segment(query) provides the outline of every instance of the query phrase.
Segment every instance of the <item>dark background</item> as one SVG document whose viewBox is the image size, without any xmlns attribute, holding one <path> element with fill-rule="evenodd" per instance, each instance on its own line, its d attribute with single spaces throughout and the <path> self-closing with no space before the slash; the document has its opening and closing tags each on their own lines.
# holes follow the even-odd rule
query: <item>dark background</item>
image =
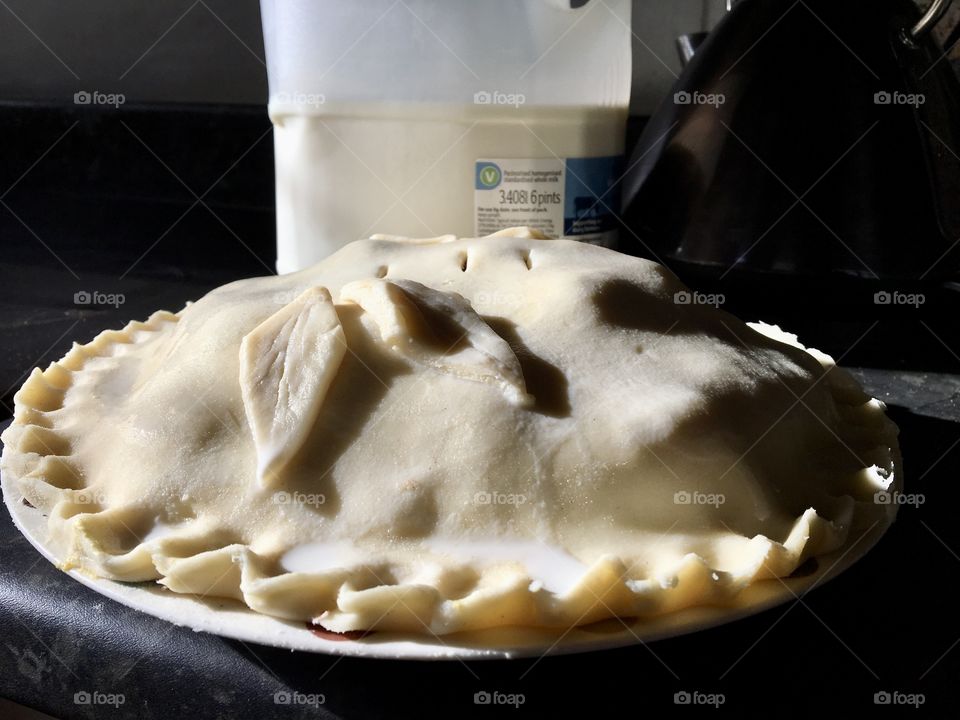
<svg viewBox="0 0 960 720">
<path fill-rule="evenodd" d="M 956 710 L 960 631 L 954 590 L 960 571 L 955 515 L 960 464 L 960 344 L 956 287 L 949 282 L 904 288 L 925 294 L 920 308 L 875 305 L 872 293 L 897 286 L 842 277 L 771 278 L 731 273 L 722 280 L 690 267 L 673 268 L 698 291 L 724 293 L 726 309 L 744 318 L 776 322 L 855 369 L 870 391 L 887 402 L 900 429 L 908 492 L 925 495 L 922 507 L 903 506 L 898 521 L 873 552 L 846 573 L 800 600 L 713 630 L 651 644 L 586 655 L 514 661 L 421 663 L 348 659 L 283 651 L 191 632 L 121 607 L 74 582 L 39 557 L 2 514 L 0 541 L 0 696 L 59 717 L 356 717 L 620 714 L 830 715 L 842 712 L 942 716 Z M 13 394 L 32 367 L 60 358 L 71 344 L 161 308 L 173 310 L 227 280 L 273 272 L 274 252 L 272 142 L 264 106 L 241 103 L 227 82 L 215 99 L 233 104 L 164 104 L 131 101 L 119 109 L 78 107 L 65 99 L 20 97 L 5 74 L 8 102 L 1 105 L 0 220 L 0 417 L 10 417 Z M 247 51 L 262 52 L 246 24 L 239 44 L 203 6 L 190 11 L 211 19 L 192 48 L 251 65 L 250 75 L 264 72 Z M 524 693 L 525 705 L 518 710 L 473 705 L 473 693 L 483 690 Z M 74 692 L 97 689 L 127 696 L 119 710 L 76 706 Z M 672 696 L 680 690 L 725 694 L 723 709 L 676 707 Z M 874 692 L 924 693 L 925 705 L 920 710 L 876 706 Z M 274 705 L 275 692 L 324 693 L 327 702 L 316 710 Z M 76 305 L 74 295 L 80 291 L 124 294 L 118 307 Z M 2 36 L 32 36 L 0 5 Z M 196 58 L 181 67 L 168 47 L 169 62 L 155 71 L 204 72 Z M 142 53 L 153 39 L 127 40 Z M 633 118 L 630 137 L 635 137 L 644 118 Z M 626 237 L 622 250 L 642 254 Z"/>
</svg>

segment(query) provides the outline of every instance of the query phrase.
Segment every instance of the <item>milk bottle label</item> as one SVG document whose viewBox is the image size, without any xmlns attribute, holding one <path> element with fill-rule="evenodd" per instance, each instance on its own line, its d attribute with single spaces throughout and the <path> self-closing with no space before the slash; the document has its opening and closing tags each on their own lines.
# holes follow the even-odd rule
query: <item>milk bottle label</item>
<svg viewBox="0 0 960 720">
<path fill-rule="evenodd" d="M 498 159 L 478 159 L 475 164 L 475 193 L 474 210 L 475 232 L 477 236 L 484 236 L 508 227 L 525 225 L 535 228 L 552 237 L 565 236 L 605 245 L 612 244 L 617 234 L 620 190 L 617 184 L 622 163 L 621 156 L 583 158 Z"/>
</svg>

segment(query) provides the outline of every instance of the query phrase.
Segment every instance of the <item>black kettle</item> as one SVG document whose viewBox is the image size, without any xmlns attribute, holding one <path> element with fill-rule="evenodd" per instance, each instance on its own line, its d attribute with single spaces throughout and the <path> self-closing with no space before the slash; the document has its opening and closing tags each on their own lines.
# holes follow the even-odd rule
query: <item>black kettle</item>
<svg viewBox="0 0 960 720">
<path fill-rule="evenodd" d="M 625 250 L 676 264 L 689 263 L 722 275 L 734 270 L 815 275 L 837 272 L 872 278 L 940 279 L 955 276 L 960 264 L 960 86 L 950 63 L 926 32 L 950 1 L 938 0 L 924 18 L 908 0 L 740 0 L 696 50 L 671 92 L 646 126 L 629 161 L 623 187 L 623 218 L 629 230 Z"/>
</svg>

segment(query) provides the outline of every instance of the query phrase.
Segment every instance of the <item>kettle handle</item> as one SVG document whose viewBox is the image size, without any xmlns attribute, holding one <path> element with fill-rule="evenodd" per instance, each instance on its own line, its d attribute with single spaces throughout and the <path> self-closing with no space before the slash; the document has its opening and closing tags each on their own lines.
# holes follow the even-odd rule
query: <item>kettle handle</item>
<svg viewBox="0 0 960 720">
<path fill-rule="evenodd" d="M 901 34 L 901 38 L 907 45 L 914 45 L 914 41 L 921 39 L 929 33 L 932 29 L 942 18 L 951 5 L 952 0 L 934 0 L 926 12 L 914 26 L 910 29 L 904 28 Z"/>
</svg>

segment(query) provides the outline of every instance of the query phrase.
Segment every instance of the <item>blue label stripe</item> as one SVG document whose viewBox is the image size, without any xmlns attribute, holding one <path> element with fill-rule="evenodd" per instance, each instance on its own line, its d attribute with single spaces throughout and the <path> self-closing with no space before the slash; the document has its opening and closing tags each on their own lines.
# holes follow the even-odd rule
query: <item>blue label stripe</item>
<svg viewBox="0 0 960 720">
<path fill-rule="evenodd" d="M 564 235 L 571 236 L 608 232 L 617 229 L 616 217 L 620 209 L 620 190 L 614 187 L 620 176 L 623 160 L 622 156 L 566 159 L 564 217 Z"/>
</svg>

